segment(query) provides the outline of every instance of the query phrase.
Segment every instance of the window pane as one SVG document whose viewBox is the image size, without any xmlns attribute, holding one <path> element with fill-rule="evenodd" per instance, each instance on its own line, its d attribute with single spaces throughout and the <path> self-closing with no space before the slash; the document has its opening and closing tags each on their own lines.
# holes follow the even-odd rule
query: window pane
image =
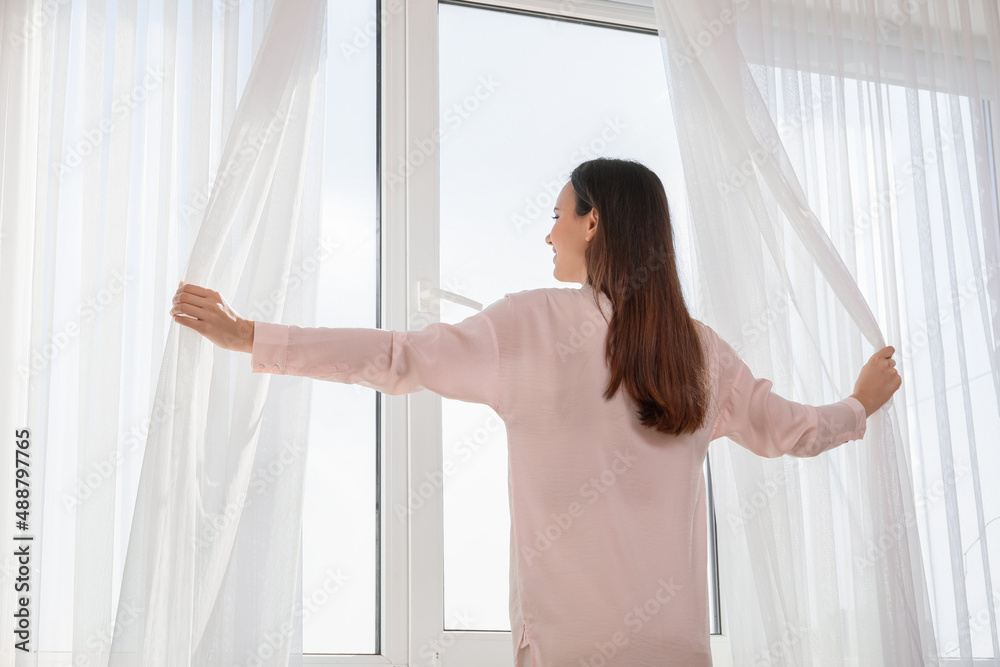
<svg viewBox="0 0 1000 667">
<path fill-rule="evenodd" d="M 575 283 L 559 283 L 552 275 L 551 249 L 545 242 L 556 197 L 575 165 L 599 155 L 638 159 L 659 174 L 670 202 L 682 280 L 688 291 L 691 262 L 682 176 L 658 38 L 649 34 L 441 3 L 439 7 L 441 172 L 441 287 L 489 305 L 507 292 L 543 287 L 580 287 Z M 443 399 L 443 461 L 454 466 L 444 480 L 445 628 L 454 629 L 510 630 L 508 604 L 510 518 L 507 491 L 507 454 L 505 432 L 496 413 L 484 406 Z M 454 323 L 474 314 L 469 308 L 442 301 L 442 320 Z M 688 304 L 697 303 L 687 291 Z"/>
<path fill-rule="evenodd" d="M 304 651 L 313 652 L 375 653 L 376 649 L 376 394 L 374 390 L 314 381 L 304 511 L 303 554 Z M 292 267 L 306 275 L 315 269 L 319 282 L 318 323 L 325 326 L 376 327 L 377 295 L 376 48 L 362 39 L 375 24 L 376 0 L 331 3 L 329 9 L 324 184 L 324 235 L 329 251 L 317 265 Z M 41 541 L 53 547 L 44 551 L 39 580 L 54 584 L 40 588 L 38 627 L 41 650 L 70 651 L 73 641 L 72 605 L 62 603 L 74 577 L 75 509 L 98 489 L 79 483 L 75 453 L 77 446 L 76 406 L 78 347 L 52 360 L 52 405 L 63 409 L 51 411 L 47 431 L 70 455 L 49 457 L 41 474 L 48 481 Z M 149 423 L 149 412 L 161 351 L 149 349 L 154 337 L 143 304 L 126 295 L 126 331 L 138 332 L 123 352 L 122 424 L 118 478 L 101 476 L 96 485 L 116 484 L 118 535 L 128 536 Z M 54 323 L 80 322 L 80 251 L 81 171 L 68 173 L 61 192 L 54 288 Z M 84 118 L 86 48 L 86 0 L 73 0 L 58 11 L 72 11 L 64 146 L 53 150 L 66 154 L 93 132 Z M 131 149 L 146 169 L 137 169 L 135 178 L 149 173 L 155 196 L 163 91 L 155 86 L 127 121 L 140 138 Z M 158 267 L 156 237 L 140 221 L 156 219 L 156 196 L 144 200 L 143 207 L 154 215 L 138 215 L 129 230 L 128 279 L 135 285 L 153 285 Z M 189 139 L 184 100 L 190 97 L 192 62 L 192 3 L 180 3 L 177 39 L 177 139 L 182 147 Z M 163 1 L 138 4 L 137 52 L 151 72 L 162 71 Z M 255 4 L 245 0 L 239 3 L 237 98 L 242 94 L 250 73 Z M 223 146 L 221 88 L 214 90 L 212 154 L 216 162 Z M 127 539 L 116 542 L 115 579 L 120 582 L 128 545 Z M 223 39 L 220 4 L 212 12 L 213 43 L 219 49 Z M 218 53 L 211 61 L 213 86 L 222 86 L 222 60 Z M 113 49 L 116 16 L 109 7 L 107 35 Z M 167 251 L 170 263 L 185 265 L 172 242 Z M 187 182 L 187 159 L 177 165 L 179 183 Z M 182 200 L 180 228 L 193 225 Z M 105 77 L 114 75 L 110 56 Z M 106 112 L 101 126 L 112 117 Z M 138 67 L 136 80 L 145 75 Z"/>
<path fill-rule="evenodd" d="M 376 467 L 378 452 L 375 390 L 355 385 L 314 381 L 304 507 L 303 548 L 303 652 L 369 654 L 377 652 L 376 625 L 377 576 Z M 353 0 L 329 3 L 326 78 L 323 237 L 333 242 L 332 255 L 318 267 L 317 327 L 379 327 L 379 323 L 376 140 L 376 40 L 359 41 L 357 33 L 374 34 L 376 0 Z"/>
</svg>

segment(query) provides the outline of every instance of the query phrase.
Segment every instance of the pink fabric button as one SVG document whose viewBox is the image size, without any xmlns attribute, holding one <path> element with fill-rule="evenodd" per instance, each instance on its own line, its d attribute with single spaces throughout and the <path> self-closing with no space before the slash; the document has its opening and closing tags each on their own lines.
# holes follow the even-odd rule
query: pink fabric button
<svg viewBox="0 0 1000 667">
<path fill-rule="evenodd" d="M 275 363 L 272 367 L 272 369 L 274 372 L 278 372 L 280 370 L 278 365 L 276 364 Z"/>
</svg>

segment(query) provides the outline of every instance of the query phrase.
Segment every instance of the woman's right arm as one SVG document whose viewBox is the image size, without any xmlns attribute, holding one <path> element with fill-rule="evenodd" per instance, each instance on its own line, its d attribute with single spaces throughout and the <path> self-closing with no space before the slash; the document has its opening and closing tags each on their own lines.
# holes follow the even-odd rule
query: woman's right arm
<svg viewBox="0 0 1000 667">
<path fill-rule="evenodd" d="M 510 298 L 506 295 L 481 311 L 456 324 L 434 322 L 418 330 L 399 331 L 370 328 L 304 327 L 256 321 L 251 346 L 251 372 L 292 375 L 348 384 L 357 384 L 391 395 L 405 394 L 427 389 L 447 398 L 488 405 L 500 414 L 499 344 L 495 326 L 504 326 L 510 318 Z"/>
</svg>

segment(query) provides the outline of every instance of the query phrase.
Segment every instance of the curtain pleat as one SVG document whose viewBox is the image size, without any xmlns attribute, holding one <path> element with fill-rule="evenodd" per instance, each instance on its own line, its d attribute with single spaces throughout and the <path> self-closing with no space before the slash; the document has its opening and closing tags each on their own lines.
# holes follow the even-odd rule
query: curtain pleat
<svg viewBox="0 0 1000 667">
<path fill-rule="evenodd" d="M 144 664 L 227 664 L 256 656 L 262 664 L 289 664 L 289 652 L 301 654 L 301 628 L 291 628 L 300 558 L 301 489 L 305 460 L 304 388 L 288 386 L 281 397 L 264 405 L 269 383 L 258 376 L 251 379 L 248 363 L 229 369 L 229 354 L 213 348 L 193 332 L 181 331 L 169 338 L 156 395 L 168 397 L 176 408 L 176 418 L 151 431 L 130 538 L 119 613 L 128 605 L 143 609 L 138 621 L 115 638 L 111 664 L 129 664 L 137 650 Z M 284 2 L 276 4 L 218 163 L 215 179 L 185 273 L 188 281 L 232 293 L 244 288 L 252 304 L 288 276 L 302 229 L 303 202 L 318 199 L 318 189 L 305 176 L 310 128 L 317 115 L 317 75 L 326 4 L 315 2 Z M 258 492 L 252 484 L 289 442 L 298 444 L 296 454 L 277 482 Z M 193 108 L 210 105 L 209 79 L 193 77 Z M 192 152 L 192 172 L 203 173 L 208 155 L 205 148 Z M 286 393 L 296 396 L 297 409 L 288 406 Z M 165 510 L 157 499 L 166 496 L 173 504 Z M 253 265 L 246 262 L 257 247 Z M 270 422 L 277 432 L 262 430 Z M 200 178 L 191 178 L 194 193 Z"/>
<path fill-rule="evenodd" d="M 740 351 L 758 377 L 773 378 L 775 392 L 809 404 L 825 404 L 848 396 L 862 366 L 874 351 L 892 343 L 904 385 L 889 404 L 869 418 L 866 437 L 811 459 L 759 459 L 730 441 L 715 443 L 709 452 L 719 533 L 720 579 L 734 664 L 861 665 L 973 664 L 1000 664 L 996 627 L 997 523 L 1000 495 L 982 481 L 995 466 L 1000 417 L 997 354 L 996 186 L 983 97 L 996 94 L 997 4 L 972 0 L 899 3 L 865 0 L 656 2 L 654 6 L 679 140 L 702 290 L 696 310 Z"/>
<path fill-rule="evenodd" d="M 312 256 L 320 238 L 326 3 L 315 0 L 192 2 L 188 0 L 27 2 L 0 3 L 0 97 L 0 169 L 0 275 L 6 279 L 0 297 L 11 326 L 0 327 L 0 355 L 6 369 L 0 420 L 8 433 L 30 426 L 31 482 L 31 650 L 58 653 L 74 665 L 301 665 L 301 521 L 310 386 L 267 375 L 251 375 L 248 358 L 221 349 L 169 319 L 169 300 L 178 278 L 219 291 L 238 311 L 256 319 L 314 324 L 317 276 L 304 275 L 289 292 L 290 270 Z M 4 594 L 0 665 L 25 657 L 13 645 L 16 599 Z M 13 467 L 5 463 L 0 498 L 7 534 L 16 536 Z M 19 568 L 12 551 L 5 549 L 2 577 L 5 589 Z"/>
</svg>

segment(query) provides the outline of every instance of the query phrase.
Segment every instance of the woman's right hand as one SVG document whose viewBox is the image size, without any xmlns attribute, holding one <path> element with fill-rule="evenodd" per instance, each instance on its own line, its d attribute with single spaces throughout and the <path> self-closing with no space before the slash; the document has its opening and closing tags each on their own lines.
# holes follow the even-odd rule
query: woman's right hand
<svg viewBox="0 0 1000 667">
<path fill-rule="evenodd" d="M 896 362 L 891 358 L 895 351 L 892 346 L 886 346 L 872 355 L 859 374 L 852 396 L 862 403 L 865 408 L 867 416 L 870 416 L 889 400 L 901 385 L 901 379 L 895 368 Z"/>
</svg>

